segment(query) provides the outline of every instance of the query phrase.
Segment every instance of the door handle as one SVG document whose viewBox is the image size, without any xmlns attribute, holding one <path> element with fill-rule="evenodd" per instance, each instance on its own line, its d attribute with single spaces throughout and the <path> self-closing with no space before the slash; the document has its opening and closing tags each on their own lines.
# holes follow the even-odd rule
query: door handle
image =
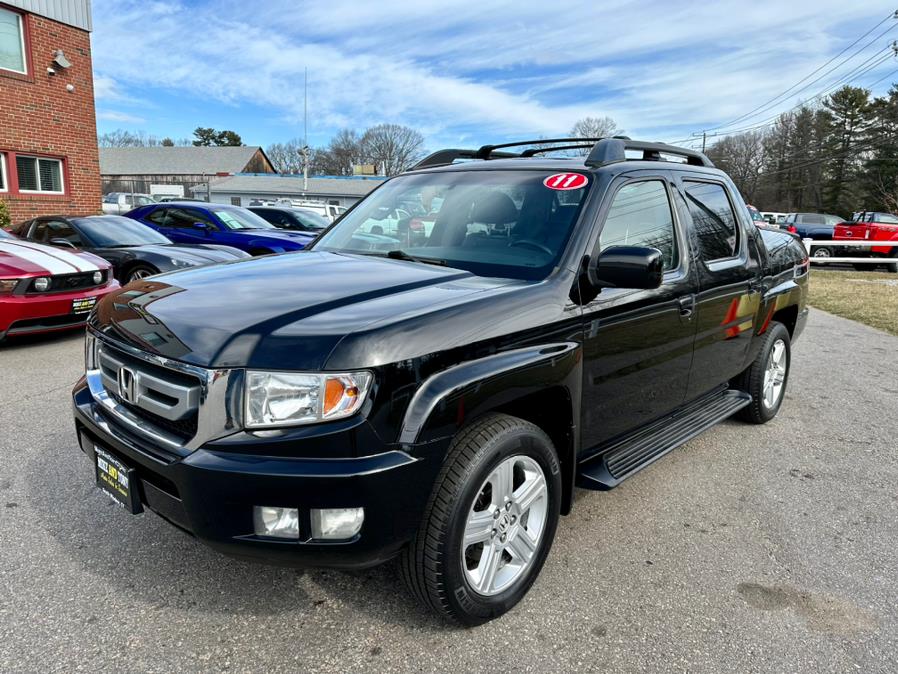
<svg viewBox="0 0 898 674">
<path fill-rule="evenodd" d="M 695 302 L 695 297 L 691 295 L 679 297 L 678 303 L 679 305 L 679 313 L 682 318 L 691 318 L 694 312 Z"/>
</svg>

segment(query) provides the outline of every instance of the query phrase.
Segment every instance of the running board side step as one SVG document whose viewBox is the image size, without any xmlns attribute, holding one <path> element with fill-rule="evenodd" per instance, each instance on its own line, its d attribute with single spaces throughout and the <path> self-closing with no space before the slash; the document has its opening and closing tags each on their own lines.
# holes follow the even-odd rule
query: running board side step
<svg viewBox="0 0 898 674">
<path fill-rule="evenodd" d="M 736 390 L 718 390 L 691 403 L 685 407 L 629 435 L 614 441 L 603 447 L 591 457 L 581 462 L 578 467 L 577 486 L 597 490 L 607 490 L 616 486 L 622 481 L 751 403 L 752 398 L 748 393 Z"/>
</svg>

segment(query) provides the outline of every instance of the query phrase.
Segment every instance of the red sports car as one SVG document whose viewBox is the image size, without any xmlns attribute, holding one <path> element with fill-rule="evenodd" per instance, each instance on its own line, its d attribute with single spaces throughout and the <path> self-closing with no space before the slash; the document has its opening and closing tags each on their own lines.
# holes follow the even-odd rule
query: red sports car
<svg viewBox="0 0 898 674">
<path fill-rule="evenodd" d="M 6 337 L 68 329 L 83 325 L 91 309 L 100 298 L 119 287 L 112 275 L 109 262 L 88 253 L 71 251 L 20 240 L 0 229 L 0 342 Z"/>
</svg>

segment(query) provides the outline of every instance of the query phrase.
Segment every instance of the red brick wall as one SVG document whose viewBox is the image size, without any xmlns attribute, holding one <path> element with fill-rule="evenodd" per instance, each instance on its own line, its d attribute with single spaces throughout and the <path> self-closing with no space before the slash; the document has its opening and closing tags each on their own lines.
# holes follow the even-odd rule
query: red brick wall
<svg viewBox="0 0 898 674">
<path fill-rule="evenodd" d="M 6 152 L 7 189 L 14 189 L 0 195 L 9 205 L 13 223 L 39 215 L 96 213 L 102 207 L 89 33 L 27 12 L 23 16 L 26 33 L 26 48 L 29 73 L 24 76 L 0 70 L 0 152 Z M 63 159 L 64 195 L 16 194 L 15 165 L 8 152 L 58 157 Z M 62 49 L 71 66 L 67 70 L 54 66 L 57 74 L 50 76 L 47 72 L 57 49 Z M 70 83 L 75 87 L 71 94 L 65 87 Z M 3 9 L 14 9 L 1 3 Z"/>
</svg>

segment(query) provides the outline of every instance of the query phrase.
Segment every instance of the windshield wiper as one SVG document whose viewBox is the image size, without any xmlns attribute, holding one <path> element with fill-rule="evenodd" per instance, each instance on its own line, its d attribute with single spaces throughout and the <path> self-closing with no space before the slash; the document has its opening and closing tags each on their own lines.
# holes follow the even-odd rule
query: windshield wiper
<svg viewBox="0 0 898 674">
<path fill-rule="evenodd" d="M 384 255 L 388 258 L 393 259 L 410 261 L 441 266 L 447 266 L 447 263 L 443 260 L 431 258 L 413 256 L 400 249 L 395 249 L 388 252 Z"/>
</svg>

